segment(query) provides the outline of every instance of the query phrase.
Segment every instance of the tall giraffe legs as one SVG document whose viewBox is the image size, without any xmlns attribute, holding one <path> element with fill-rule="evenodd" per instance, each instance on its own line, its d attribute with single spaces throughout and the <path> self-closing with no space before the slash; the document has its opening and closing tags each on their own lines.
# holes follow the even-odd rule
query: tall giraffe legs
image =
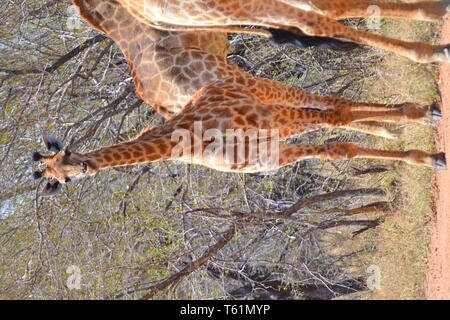
<svg viewBox="0 0 450 320">
<path fill-rule="evenodd" d="M 178 31 L 185 30 L 195 31 L 197 29 L 204 31 L 214 30 L 223 32 L 237 26 L 257 26 L 269 29 L 269 33 L 263 32 L 268 37 L 270 32 L 275 41 L 286 42 L 286 34 L 277 34 L 273 29 L 283 29 L 289 33 L 293 28 L 298 29 L 303 36 L 316 37 L 312 42 L 320 42 L 320 37 L 325 42 L 332 42 L 334 38 L 371 46 L 393 52 L 418 62 L 423 63 L 450 61 L 449 50 L 450 46 L 431 45 L 418 42 L 410 42 L 393 39 L 374 34 L 353 29 L 338 22 L 334 19 L 321 14 L 321 10 L 316 7 L 313 0 L 212 0 L 170 1 L 130 0 L 119 0 L 135 17 L 150 26 L 169 29 L 174 26 Z M 416 16 L 424 15 L 432 16 L 441 15 L 443 11 L 438 9 L 439 5 L 423 2 L 420 9 L 412 5 L 413 10 L 399 4 L 384 4 L 385 15 L 409 15 L 405 12 L 417 12 Z M 348 0 L 330 0 L 329 3 L 335 3 L 336 8 L 342 8 L 341 17 L 351 16 L 366 15 L 362 8 L 370 2 L 364 2 L 364 6 L 355 0 L 350 0 L 348 5 L 343 4 Z M 446 11 L 449 0 L 444 0 L 443 4 Z M 260 30 L 246 30 L 260 34 Z M 325 0 L 316 3 L 326 5 Z M 329 10 L 333 17 L 333 9 Z M 356 9 L 352 12 L 353 4 Z M 380 2 L 380 8 L 384 6 Z"/>
<path fill-rule="evenodd" d="M 424 123 L 429 114 L 425 109 L 417 107 L 413 105 L 407 105 L 400 107 L 395 107 L 372 111 L 361 110 L 348 107 L 323 110 L 318 110 L 298 108 L 291 108 L 274 105 L 267 107 L 272 115 L 269 125 L 270 129 L 280 129 L 280 138 L 284 139 L 320 129 L 323 128 L 342 128 L 369 133 L 390 138 L 395 136 L 395 132 L 391 132 L 387 129 L 382 127 L 381 122 L 387 122 L 402 123 L 409 122 Z M 262 129 L 266 129 L 263 125 Z"/>
<path fill-rule="evenodd" d="M 278 82 L 262 78 L 252 78 L 253 83 L 250 87 L 252 93 L 260 99 L 264 104 L 277 104 L 289 107 L 304 109 L 312 109 L 327 110 L 347 108 L 357 111 L 387 111 L 400 108 L 413 110 L 418 108 L 418 105 L 407 103 L 393 105 L 357 102 L 334 96 L 316 96 L 297 88 L 284 85 Z M 402 130 L 386 128 L 382 123 L 371 121 L 366 122 L 352 123 L 343 127 L 350 130 L 366 133 L 390 139 L 396 138 L 400 135 Z M 439 120 L 441 117 L 441 112 L 436 102 L 430 107 L 430 112 L 434 120 Z M 425 112 L 421 111 L 424 116 Z"/>
<path fill-rule="evenodd" d="M 392 108 L 388 110 L 367 111 L 363 110 L 354 110 L 350 108 L 350 112 L 353 123 L 354 122 L 380 121 L 385 122 L 417 122 L 421 123 L 427 115 L 426 111 L 413 105 L 406 105 L 401 107 Z M 342 111 L 345 112 L 345 109 Z"/>
<path fill-rule="evenodd" d="M 340 128 L 356 131 L 391 139 L 397 138 L 401 134 L 402 130 L 400 129 L 392 129 L 385 127 L 384 122 L 389 123 L 395 123 L 414 122 L 422 124 L 426 124 L 428 116 L 432 116 L 434 120 L 439 120 L 441 116 L 440 110 L 435 103 L 429 111 L 412 104 L 404 104 L 402 105 L 394 106 L 390 107 L 381 105 L 369 106 L 366 108 L 360 106 L 343 108 L 343 112 L 349 112 L 352 119 L 350 123 L 341 125 Z"/>
<path fill-rule="evenodd" d="M 358 108 L 347 107 L 340 109 L 337 108 L 332 111 L 338 116 L 340 116 L 343 121 L 341 125 L 347 125 L 353 123 L 364 123 L 376 121 L 377 122 L 392 122 L 396 123 L 403 122 L 410 122 L 423 123 L 427 116 L 427 111 L 412 104 L 406 104 L 399 107 L 395 107 L 378 110 L 362 110 Z"/>
<path fill-rule="evenodd" d="M 413 104 L 407 103 L 393 105 L 359 102 L 335 96 L 319 96 L 311 94 L 301 89 L 283 84 L 277 81 L 251 76 L 247 72 L 242 72 L 242 79 L 247 79 L 242 84 L 251 90 L 252 94 L 258 97 L 264 104 L 277 104 L 297 108 L 303 108 L 325 110 L 339 108 L 350 107 L 354 110 L 367 111 L 373 111 L 390 110 L 395 107 L 401 107 Z"/>
<path fill-rule="evenodd" d="M 446 0 L 442 1 L 425 1 L 410 3 L 393 3 L 370 0 L 346 0 L 342 1 L 318 0 L 311 0 L 311 4 L 318 8 L 324 15 L 337 20 L 351 18 L 359 18 L 370 17 L 377 13 L 381 17 L 399 18 L 419 20 L 430 21 L 435 21 L 440 19 L 450 10 L 450 1 Z M 280 0 L 294 6 L 304 0 Z M 373 11 L 370 9 L 378 10 L 380 11 Z"/>
<path fill-rule="evenodd" d="M 332 143 L 318 146 L 280 144 L 279 157 L 280 167 L 286 166 L 302 160 L 311 159 L 338 160 L 345 160 L 361 158 L 370 159 L 380 159 L 401 161 L 414 165 L 421 165 L 439 169 L 446 169 L 446 163 L 445 154 L 441 153 L 435 154 L 430 154 L 419 150 L 399 151 L 391 151 L 362 148 L 350 143 Z"/>
<path fill-rule="evenodd" d="M 246 72 L 242 72 L 245 77 L 250 80 L 241 84 L 251 89 L 252 94 L 258 97 L 264 104 L 277 104 L 297 108 L 303 108 L 324 110 L 349 107 L 353 110 L 366 111 L 372 111 L 391 110 L 394 108 L 398 108 L 407 106 L 418 107 L 417 105 L 409 103 L 395 104 L 391 105 L 385 104 L 359 102 L 335 96 L 317 96 L 295 87 L 288 86 L 279 82 L 262 78 L 249 76 Z M 433 111 L 433 115 L 440 119 L 440 112 L 436 102 L 430 107 Z"/>
<path fill-rule="evenodd" d="M 402 109 L 406 112 L 414 112 L 413 110 L 421 109 L 423 114 L 426 109 L 421 108 L 416 104 L 412 103 L 392 104 L 394 105 L 372 103 L 358 102 L 339 97 L 327 96 L 319 96 L 309 95 L 307 100 L 304 103 L 304 107 L 317 108 L 322 110 L 331 109 L 336 109 L 349 108 L 353 111 L 372 112 L 389 111 L 395 109 Z M 434 118 L 432 119 L 437 121 L 441 119 L 442 115 L 438 102 L 434 102 L 429 108 L 428 113 Z"/>
<path fill-rule="evenodd" d="M 393 39 L 370 33 L 357 30 L 344 25 L 331 18 L 312 12 L 306 12 L 295 8 L 285 3 L 278 0 L 265 0 L 265 6 L 260 6 L 248 4 L 253 10 L 251 19 L 247 12 L 241 13 L 236 11 L 235 16 L 236 22 L 241 21 L 247 21 L 257 25 L 275 28 L 289 28 L 294 27 L 299 29 L 307 35 L 312 36 L 338 38 L 382 49 L 396 53 L 417 62 L 424 63 L 450 61 L 449 50 L 449 46 L 431 45 L 418 42 L 409 42 Z M 252 0 L 245 0 L 246 3 Z"/>
</svg>

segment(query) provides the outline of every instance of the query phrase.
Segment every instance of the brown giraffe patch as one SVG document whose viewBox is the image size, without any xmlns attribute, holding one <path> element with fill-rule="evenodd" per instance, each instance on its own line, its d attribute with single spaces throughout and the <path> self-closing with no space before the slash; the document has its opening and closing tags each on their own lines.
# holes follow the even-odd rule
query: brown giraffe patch
<svg viewBox="0 0 450 320">
<path fill-rule="evenodd" d="M 239 116 L 235 117 L 233 120 L 236 124 L 240 126 L 244 126 L 246 123 L 243 117 Z"/>
<path fill-rule="evenodd" d="M 132 159 L 131 158 L 131 154 L 127 151 L 126 151 L 122 153 L 122 157 L 126 160 Z"/>
<path fill-rule="evenodd" d="M 151 144 L 147 143 L 145 143 L 144 146 L 146 154 L 151 154 L 155 153 L 155 149 L 154 148 Z"/>
<path fill-rule="evenodd" d="M 121 154 L 119 153 L 113 153 L 112 155 L 115 160 L 121 160 L 122 158 Z"/>
</svg>

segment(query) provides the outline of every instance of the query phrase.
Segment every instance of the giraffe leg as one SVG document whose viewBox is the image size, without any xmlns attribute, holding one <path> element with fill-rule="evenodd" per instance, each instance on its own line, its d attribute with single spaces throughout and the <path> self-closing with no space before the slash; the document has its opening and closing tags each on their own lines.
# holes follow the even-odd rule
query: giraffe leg
<svg viewBox="0 0 450 320">
<path fill-rule="evenodd" d="M 396 128 L 390 128 L 386 127 L 383 123 L 374 121 L 372 122 L 368 122 L 352 123 L 341 127 L 341 128 L 349 130 L 377 136 L 388 139 L 396 139 L 400 137 L 403 132 L 403 128 L 400 127 Z"/>
<path fill-rule="evenodd" d="M 407 122 L 411 122 L 424 123 L 427 116 L 426 110 L 412 106 L 379 111 L 354 111 L 349 108 L 323 110 L 319 110 L 273 106 L 273 112 L 271 120 L 261 129 L 278 129 L 280 134 L 280 138 L 284 139 L 324 128 L 344 128 L 386 137 L 389 138 L 394 138 L 401 133 L 391 132 L 380 124 L 383 122 L 392 122 L 396 123 Z"/>
<path fill-rule="evenodd" d="M 323 127 L 351 130 L 390 139 L 397 139 L 403 132 L 403 127 L 392 128 L 388 128 L 382 123 L 386 122 L 401 123 L 408 122 L 425 123 L 425 118 L 427 114 L 423 109 L 417 108 L 408 109 L 402 108 L 398 108 L 385 111 L 368 112 L 366 111 L 358 111 L 354 112 L 346 110 L 338 111 L 334 110 L 322 111 L 321 120 L 319 121 Z M 295 135 L 301 134 L 305 132 L 300 125 L 300 130 L 291 133 Z"/>
<path fill-rule="evenodd" d="M 367 159 L 378 159 L 400 161 L 413 165 L 426 166 L 443 170 L 447 168 L 445 155 L 444 153 L 432 154 L 417 150 L 401 151 L 391 151 L 362 148 L 350 143 L 332 143 L 318 146 L 280 144 L 279 156 L 280 167 L 286 166 L 302 160 L 309 159 L 338 160 L 345 160 L 362 158 Z"/>
<path fill-rule="evenodd" d="M 425 124 L 431 111 L 419 107 L 414 104 L 405 104 L 400 107 L 395 107 L 375 109 L 365 110 L 358 107 L 354 108 L 346 106 L 341 108 L 337 108 L 320 111 L 316 110 L 321 123 L 327 124 L 333 127 L 344 127 L 353 123 L 382 122 L 405 123 L 412 122 Z"/>
<path fill-rule="evenodd" d="M 239 13 L 235 13 L 238 20 L 251 22 L 257 25 L 274 28 L 287 28 L 294 27 L 299 29 L 307 35 L 312 36 L 336 38 L 374 47 L 393 52 L 417 62 L 424 63 L 450 61 L 450 55 L 449 53 L 450 45 L 433 45 L 417 42 L 410 42 L 393 39 L 347 27 L 331 18 L 312 12 L 306 12 L 301 10 L 297 10 L 288 4 L 274 0 L 266 0 L 268 7 L 260 7 L 254 6 L 251 19 L 246 15 L 239 16 Z"/>
<path fill-rule="evenodd" d="M 312 0 L 311 3 L 325 15 L 336 20 L 352 18 L 360 18 L 371 17 L 375 15 L 382 17 L 410 19 L 428 21 L 435 21 L 441 19 L 450 10 L 450 1 L 446 0 L 442 1 L 425 1 L 410 3 L 400 3 L 384 2 L 368 0 Z M 281 0 L 290 3 L 300 2 L 297 0 Z M 295 4 L 290 4 L 294 6 Z"/>
<path fill-rule="evenodd" d="M 352 122 L 348 124 L 341 126 L 341 128 L 369 134 L 382 137 L 389 139 L 397 139 L 404 131 L 402 127 L 394 128 L 387 128 L 382 122 L 393 123 L 413 122 L 423 124 L 428 124 L 428 118 L 432 117 L 432 119 L 436 121 L 440 120 L 442 116 L 441 111 L 437 103 L 433 103 L 429 110 L 424 109 L 412 104 L 406 104 L 390 107 L 385 105 L 365 106 L 357 106 L 350 109 L 352 113 Z M 368 121 L 365 119 L 372 119 L 376 121 Z"/>
<path fill-rule="evenodd" d="M 294 108 L 307 109 L 327 110 L 338 109 L 348 107 L 355 111 L 388 111 L 397 108 L 417 108 L 420 106 L 412 103 L 392 104 L 384 104 L 357 102 L 347 99 L 335 96 L 321 96 L 313 95 L 297 88 L 284 85 L 276 81 L 255 77 L 257 78 L 250 77 L 254 85 L 249 86 L 251 92 L 267 105 L 276 104 Z M 442 116 L 440 108 L 440 99 L 432 104 L 429 108 L 429 113 L 435 121 L 440 120 Z M 248 74 L 244 73 L 245 79 L 248 79 Z"/>
<path fill-rule="evenodd" d="M 362 113 L 367 112 L 380 112 L 401 111 L 406 117 L 403 121 L 407 121 L 412 119 L 416 122 L 420 122 L 426 125 L 426 118 L 429 117 L 435 121 L 439 121 L 442 117 L 442 113 L 438 102 L 433 102 L 428 108 L 423 108 L 416 104 L 412 103 L 407 103 L 391 105 L 384 104 L 366 103 L 356 102 L 337 97 L 322 97 L 312 96 L 306 105 L 314 108 L 315 106 L 322 110 L 348 108 L 353 112 L 358 112 Z M 386 120 L 381 119 L 376 121 L 387 122 L 392 122 L 392 119 L 387 118 Z M 400 122 L 403 119 L 399 119 Z"/>
<path fill-rule="evenodd" d="M 428 116 L 427 110 L 420 108 L 413 104 L 406 104 L 401 107 L 395 107 L 388 110 L 381 110 L 371 111 L 347 109 L 342 109 L 342 113 L 346 113 L 348 112 L 352 122 L 365 122 L 369 121 L 392 122 L 396 123 L 401 122 L 414 122 L 418 123 L 425 124 Z"/>
<path fill-rule="evenodd" d="M 359 102 L 335 96 L 320 96 L 310 95 L 302 102 L 304 106 L 301 107 L 316 108 L 322 110 L 345 108 L 347 107 L 355 111 L 388 111 L 397 108 L 401 108 L 405 106 L 419 106 L 411 103 L 391 104 L 393 105 L 385 104 L 371 103 Z"/>
</svg>

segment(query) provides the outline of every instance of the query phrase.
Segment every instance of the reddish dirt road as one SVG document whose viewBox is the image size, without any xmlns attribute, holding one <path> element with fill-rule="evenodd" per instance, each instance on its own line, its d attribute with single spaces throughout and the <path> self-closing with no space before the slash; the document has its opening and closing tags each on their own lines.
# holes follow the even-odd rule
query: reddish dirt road
<svg viewBox="0 0 450 320">
<path fill-rule="evenodd" d="M 431 223 L 431 237 L 429 246 L 428 267 L 428 273 L 425 293 L 427 299 L 450 299 L 450 168 L 449 170 L 438 172 L 436 180 L 438 192 L 436 203 L 437 211 L 435 219 Z M 450 163 L 450 64 L 441 64 L 441 81 L 440 88 L 442 93 L 443 105 L 443 118 L 439 126 L 438 150 L 442 151 L 447 150 L 447 159 Z M 446 17 L 442 32 L 442 43 L 450 43 L 450 18 Z"/>
</svg>

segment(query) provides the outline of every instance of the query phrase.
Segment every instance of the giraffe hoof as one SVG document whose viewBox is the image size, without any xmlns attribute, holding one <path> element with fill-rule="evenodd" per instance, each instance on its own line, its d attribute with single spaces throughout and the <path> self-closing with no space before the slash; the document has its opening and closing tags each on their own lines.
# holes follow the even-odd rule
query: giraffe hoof
<svg viewBox="0 0 450 320">
<path fill-rule="evenodd" d="M 436 47 L 436 50 L 432 57 L 431 62 L 450 62 L 450 44 L 446 44 L 448 45 L 440 45 Z M 425 63 L 428 61 L 419 61 Z"/>
<path fill-rule="evenodd" d="M 445 11 L 448 13 L 450 13 L 450 1 L 448 0 L 444 0 L 443 3 L 445 7 Z"/>
<path fill-rule="evenodd" d="M 434 121 L 440 121 L 442 118 L 442 114 L 441 109 L 438 102 L 434 102 L 431 107 L 431 111 L 432 117 Z"/>
<path fill-rule="evenodd" d="M 446 154 L 442 152 L 431 156 L 432 160 L 432 164 L 433 168 L 435 168 L 439 170 L 446 170 L 447 168 Z"/>
</svg>

